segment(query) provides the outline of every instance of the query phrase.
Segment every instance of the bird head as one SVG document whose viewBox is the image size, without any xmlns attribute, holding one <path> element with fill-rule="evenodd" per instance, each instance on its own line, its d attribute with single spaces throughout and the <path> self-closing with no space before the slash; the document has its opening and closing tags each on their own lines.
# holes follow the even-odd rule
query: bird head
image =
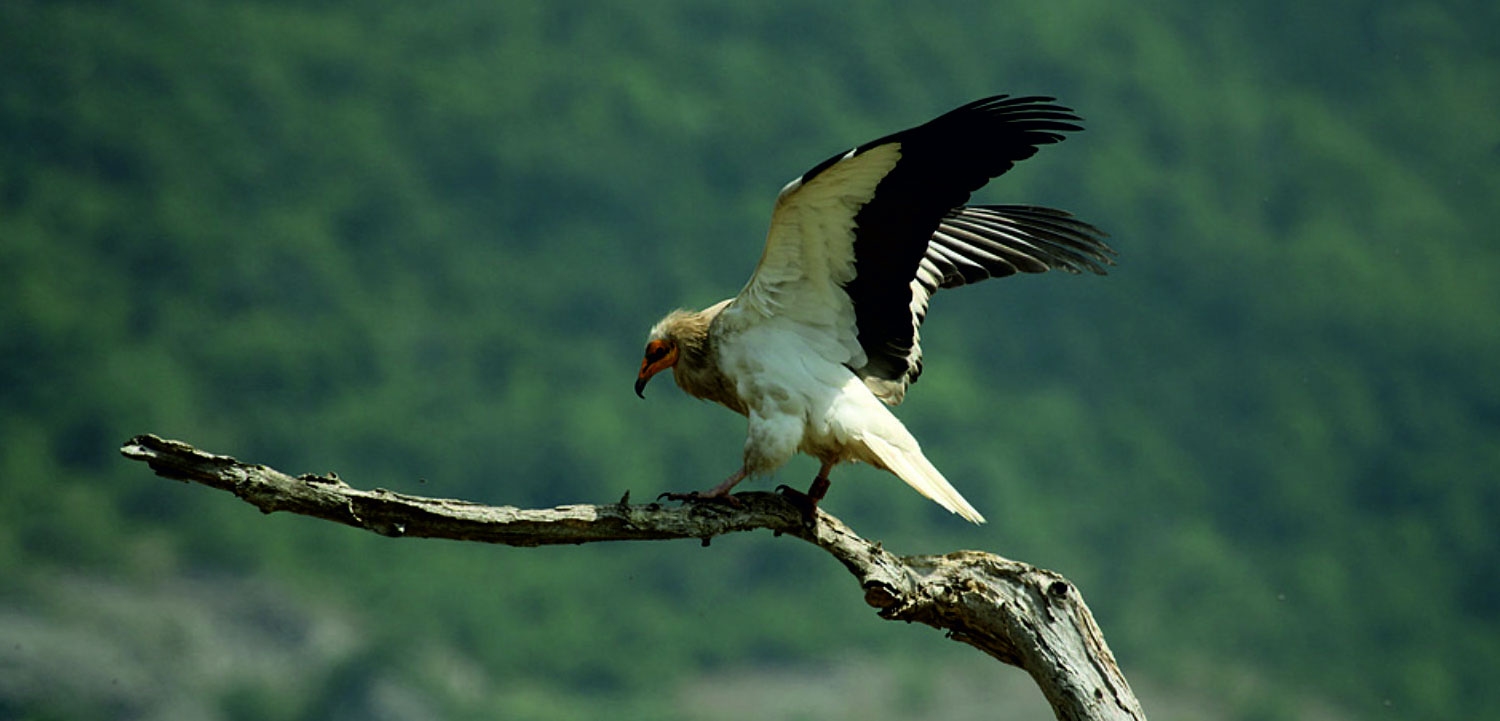
<svg viewBox="0 0 1500 721">
<path fill-rule="evenodd" d="M 669 338 L 654 338 L 647 343 L 642 364 L 635 386 L 635 390 L 638 396 L 644 398 L 643 391 L 652 376 L 675 365 L 679 357 L 679 351 L 677 343 Z"/>
</svg>

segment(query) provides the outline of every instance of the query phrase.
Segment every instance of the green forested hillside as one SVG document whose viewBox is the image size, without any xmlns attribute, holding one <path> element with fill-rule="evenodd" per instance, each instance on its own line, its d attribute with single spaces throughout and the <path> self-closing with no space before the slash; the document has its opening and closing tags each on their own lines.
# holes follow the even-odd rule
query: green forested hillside
<svg viewBox="0 0 1500 721">
<path fill-rule="evenodd" d="M 938 295 L 923 333 L 927 371 L 899 411 L 934 461 L 992 522 L 975 529 L 869 469 L 840 470 L 826 508 L 903 554 L 978 548 L 1052 567 L 1078 581 L 1152 719 L 1485 718 L 1500 715 L 1500 375 L 1500 172 L 1500 11 L 1490 3 L 1041 3 L 529 3 L 3 2 L 0 17 L 0 718 L 713 718 L 994 718 L 1046 714 L 1022 677 L 928 631 L 879 622 L 845 576 L 811 547 L 760 535 L 678 544 L 522 550 L 383 539 L 305 518 L 265 517 L 225 496 L 156 479 L 115 452 L 128 436 L 149 431 L 292 472 L 336 471 L 350 483 L 517 505 L 599 501 L 709 486 L 738 466 L 743 420 L 661 386 L 643 403 L 629 390 L 648 325 L 672 306 L 701 306 L 737 291 L 754 264 L 776 189 L 827 155 L 995 92 L 1054 95 L 1085 117 L 1088 130 L 1020 165 L 977 198 L 1063 207 L 1108 230 L 1121 262 L 1108 277 L 1025 276 Z M 800 458 L 777 479 L 801 484 L 816 465 Z"/>
</svg>

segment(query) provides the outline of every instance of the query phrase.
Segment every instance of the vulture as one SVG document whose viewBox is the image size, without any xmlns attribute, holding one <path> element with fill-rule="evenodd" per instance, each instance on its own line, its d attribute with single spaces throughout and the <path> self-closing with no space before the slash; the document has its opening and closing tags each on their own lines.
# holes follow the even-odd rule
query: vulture
<svg viewBox="0 0 1500 721">
<path fill-rule="evenodd" d="M 985 520 L 924 455 L 917 441 L 891 411 L 923 371 L 919 332 L 933 293 L 996 277 L 1053 270 L 1102 274 L 1116 252 L 1103 242 L 1105 233 L 1063 211 L 1029 205 L 966 205 L 972 193 L 1067 132 L 1081 130 L 1079 118 L 1052 98 L 997 95 L 968 103 L 930 121 L 834 155 L 787 184 L 776 197 L 763 254 L 747 285 L 735 296 L 698 311 L 676 309 L 651 327 L 634 390 L 640 397 L 651 377 L 670 368 L 675 383 L 689 395 L 720 404 L 747 417 L 748 428 L 741 467 L 710 491 L 663 495 L 676 500 L 724 499 L 742 479 L 772 473 L 800 450 L 822 464 L 807 494 L 782 488 L 811 513 L 828 490 L 830 469 L 842 462 L 861 462 L 891 472 L 927 498 L 977 525 Z"/>
</svg>

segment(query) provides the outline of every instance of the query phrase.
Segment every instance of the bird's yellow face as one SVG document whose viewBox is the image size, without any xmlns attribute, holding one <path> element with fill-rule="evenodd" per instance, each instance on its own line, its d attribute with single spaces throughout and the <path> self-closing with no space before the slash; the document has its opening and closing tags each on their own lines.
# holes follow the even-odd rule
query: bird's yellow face
<svg viewBox="0 0 1500 721">
<path fill-rule="evenodd" d="M 651 340 L 646 346 L 642 365 L 635 386 L 636 394 L 643 398 L 643 391 L 652 376 L 675 365 L 679 356 L 677 344 L 670 339 Z"/>
</svg>

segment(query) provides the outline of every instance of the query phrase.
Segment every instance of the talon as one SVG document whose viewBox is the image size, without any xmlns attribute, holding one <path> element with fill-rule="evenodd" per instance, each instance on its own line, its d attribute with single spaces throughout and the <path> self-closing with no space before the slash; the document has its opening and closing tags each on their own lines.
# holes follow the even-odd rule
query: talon
<svg viewBox="0 0 1500 721">
<path fill-rule="evenodd" d="M 807 494 L 783 484 L 775 488 L 778 493 L 800 511 L 805 526 L 810 527 L 816 525 L 817 509 L 818 500 Z"/>
<path fill-rule="evenodd" d="M 671 500 L 688 502 L 707 501 L 715 501 L 727 503 L 734 506 L 740 505 L 739 501 L 733 498 L 730 492 L 733 487 L 746 477 L 747 471 L 743 467 L 723 482 L 706 492 L 673 493 L 669 492 L 661 494 L 658 499 L 664 498 Z"/>
</svg>

